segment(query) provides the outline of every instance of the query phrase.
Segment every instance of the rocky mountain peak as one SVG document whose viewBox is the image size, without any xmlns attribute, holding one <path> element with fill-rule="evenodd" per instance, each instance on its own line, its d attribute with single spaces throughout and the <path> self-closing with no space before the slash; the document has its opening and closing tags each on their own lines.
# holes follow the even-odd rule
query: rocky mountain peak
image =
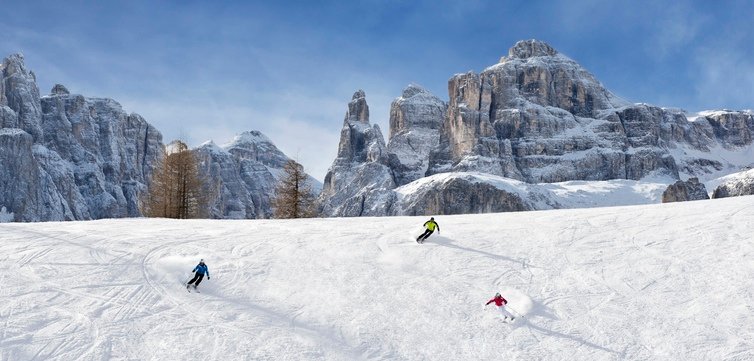
<svg viewBox="0 0 754 361">
<path fill-rule="evenodd" d="M 437 146 L 440 138 L 439 131 L 445 118 L 447 106 L 443 101 L 424 88 L 416 84 L 410 84 L 403 92 L 401 97 L 397 98 L 392 102 L 390 110 L 390 140 L 387 148 L 391 154 L 391 167 L 395 175 L 396 182 L 401 185 L 423 177 L 427 169 L 429 153 Z"/>
<path fill-rule="evenodd" d="M 347 112 L 344 121 L 345 123 L 354 122 L 364 123 L 369 124 L 369 109 L 366 101 L 365 92 L 362 90 L 358 90 L 353 94 L 352 99 L 349 103 Z"/>
<path fill-rule="evenodd" d="M 254 130 L 252 131 L 246 131 L 240 134 L 236 135 L 232 142 L 222 147 L 237 158 L 242 160 L 246 159 L 251 160 L 276 168 L 282 168 L 289 158 L 273 144 L 274 143 L 265 135 L 259 131 Z"/>
<path fill-rule="evenodd" d="M 403 91 L 401 97 L 404 98 L 410 98 L 418 94 L 426 94 L 430 92 L 418 84 L 412 83 L 411 82 Z"/>
<path fill-rule="evenodd" d="M 22 129 L 32 135 L 35 141 L 41 140 L 43 135 L 40 123 L 42 114 L 39 92 L 36 83 L 36 79 L 34 73 L 28 70 L 24 63 L 24 58 L 22 54 L 18 53 L 9 56 L 3 60 L 2 67 L 0 67 L 0 106 L 7 106 L 16 113 L 15 119 L 11 122 L 7 120 L 0 119 L 0 123 L 8 126 Z"/>
<path fill-rule="evenodd" d="M 60 84 L 56 84 L 52 89 L 51 91 L 51 95 L 69 95 L 70 93 L 69 91 L 64 85 Z"/>
<path fill-rule="evenodd" d="M 395 99 L 391 105 L 390 116 L 390 138 L 402 132 L 411 130 L 416 127 L 431 129 L 440 129 L 444 116 L 446 105 L 443 101 L 421 86 L 413 83 L 407 86 L 403 91 L 401 97 Z"/>
<path fill-rule="evenodd" d="M 240 146 L 246 144 L 272 143 L 272 141 L 265 135 L 259 131 L 254 130 L 250 131 L 246 131 L 240 134 L 236 135 L 231 143 L 231 146 Z"/>
<path fill-rule="evenodd" d="M 353 94 L 352 99 L 353 100 L 357 100 L 363 98 L 365 98 L 365 93 L 363 90 L 359 89 Z"/>
<path fill-rule="evenodd" d="M 4 59 L 2 66 L 0 66 L 0 69 L 2 69 L 9 75 L 13 74 L 19 71 L 25 71 L 24 58 L 23 54 L 19 53 L 15 53 L 10 55 Z"/>
<path fill-rule="evenodd" d="M 542 41 L 532 39 L 530 40 L 525 40 L 517 42 L 514 46 L 509 49 L 509 57 L 523 59 L 534 57 L 547 56 L 554 56 L 559 53 L 550 45 Z"/>
</svg>

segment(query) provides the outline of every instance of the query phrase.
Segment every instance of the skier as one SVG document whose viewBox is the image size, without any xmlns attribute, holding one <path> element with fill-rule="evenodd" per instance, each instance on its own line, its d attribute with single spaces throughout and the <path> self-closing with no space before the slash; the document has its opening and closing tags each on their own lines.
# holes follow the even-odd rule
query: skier
<svg viewBox="0 0 754 361">
<path fill-rule="evenodd" d="M 497 306 L 504 318 L 505 321 L 509 318 L 510 318 L 512 322 L 515 318 L 512 314 L 505 309 L 505 304 L 506 306 L 508 302 L 505 298 L 504 299 L 498 291 L 493 299 L 489 300 L 485 305 L 485 309 L 489 304 L 494 302 L 496 306 Z"/>
<path fill-rule="evenodd" d="M 440 227 L 435 221 L 433 217 L 431 217 L 430 220 L 424 223 L 424 227 L 426 228 L 425 232 L 418 237 L 416 241 L 421 244 L 422 243 L 434 232 L 435 228 L 436 228 L 439 235 L 440 231 Z"/>
<path fill-rule="evenodd" d="M 206 272 L 208 280 L 210 279 L 208 268 L 203 259 L 201 259 L 198 265 L 191 271 L 195 273 L 194 277 L 186 284 L 187 291 L 192 284 L 195 290 L 199 284 L 202 280 Z"/>
</svg>

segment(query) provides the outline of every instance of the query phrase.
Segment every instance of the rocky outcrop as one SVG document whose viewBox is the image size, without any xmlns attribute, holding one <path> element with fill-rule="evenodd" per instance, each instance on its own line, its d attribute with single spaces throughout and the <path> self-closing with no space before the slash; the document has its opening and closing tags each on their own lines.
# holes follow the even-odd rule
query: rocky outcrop
<svg viewBox="0 0 754 361">
<path fill-rule="evenodd" d="M 321 214 L 325 216 L 356 216 L 387 215 L 395 199 L 395 194 L 391 190 L 397 186 L 390 166 L 391 161 L 381 132 L 378 126 L 369 124 L 369 111 L 364 92 L 360 90 L 354 94 L 346 112 L 338 148 L 338 154 L 326 175 L 319 201 Z"/>
<path fill-rule="evenodd" d="M 271 218 L 273 214 L 272 202 L 283 167 L 290 159 L 272 143 L 272 141 L 259 131 L 248 131 L 238 135 L 230 144 L 220 147 L 211 142 L 206 143 L 194 150 L 201 161 L 201 169 L 209 188 L 207 192 L 216 196 L 210 212 L 211 218 L 235 219 Z M 313 191 L 318 192 L 322 185 L 309 175 L 309 181 Z"/>
<path fill-rule="evenodd" d="M 754 195 L 754 169 L 749 169 L 749 170 L 741 172 L 737 174 L 731 175 L 721 184 L 715 188 L 712 198 L 720 198 L 749 195 Z"/>
<path fill-rule="evenodd" d="M 440 130 L 442 126 L 447 106 L 444 102 L 425 89 L 412 83 L 403 92 L 402 96 L 392 102 L 390 110 L 390 117 L 389 142 L 386 148 L 392 157 L 390 166 L 395 175 L 397 185 L 406 184 L 425 176 L 428 166 L 430 152 L 438 146 Z"/>
<path fill-rule="evenodd" d="M 70 93 L 66 87 L 64 85 L 60 84 L 56 84 L 52 89 L 51 91 L 51 95 L 69 95 Z"/>
<path fill-rule="evenodd" d="M 440 215 L 486 213 L 521 211 L 532 210 L 536 209 L 519 194 L 498 188 L 491 184 L 476 181 L 463 177 L 451 177 L 431 187 L 424 187 L 401 199 L 399 203 L 400 215 Z"/>
<path fill-rule="evenodd" d="M 662 203 L 678 202 L 700 200 L 709 199 L 705 185 L 699 182 L 698 178 L 692 178 L 686 181 L 678 181 L 668 187 L 662 194 Z"/>
<path fill-rule="evenodd" d="M 135 216 L 139 216 L 138 195 L 147 186 L 153 167 L 162 154 L 161 134 L 137 114 L 126 114 L 117 102 L 109 99 L 88 98 L 69 94 L 64 86 L 56 86 L 50 96 L 40 98 L 34 74 L 27 70 L 20 55 L 12 55 L 3 61 L 0 104 L 1 141 L 7 145 L 0 148 L 0 158 L 4 165 L 0 170 L 3 186 L 0 192 L 0 206 L 5 206 L 17 221 L 75 220 Z"/>
</svg>

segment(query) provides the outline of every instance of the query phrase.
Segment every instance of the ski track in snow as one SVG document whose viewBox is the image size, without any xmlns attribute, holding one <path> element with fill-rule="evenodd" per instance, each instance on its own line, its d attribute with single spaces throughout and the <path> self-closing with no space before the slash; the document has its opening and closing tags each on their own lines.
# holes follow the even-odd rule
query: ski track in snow
<svg viewBox="0 0 754 361">
<path fill-rule="evenodd" d="M 727 199 L 643 206 L 436 217 L 441 228 L 420 245 L 414 241 L 427 217 L 347 218 L 245 221 L 133 219 L 56 223 L 0 224 L 0 260 L 6 271 L 0 277 L 0 360 L 467 360 L 504 358 L 548 360 L 686 360 L 691 359 L 754 360 L 754 264 L 750 261 L 754 253 L 754 196 Z M 199 293 L 188 293 L 183 286 L 200 257 L 206 259 L 212 278 L 202 280 Z M 495 307 L 483 306 L 498 290 L 506 297 L 513 312 L 523 314 L 512 323 L 503 323 Z"/>
</svg>

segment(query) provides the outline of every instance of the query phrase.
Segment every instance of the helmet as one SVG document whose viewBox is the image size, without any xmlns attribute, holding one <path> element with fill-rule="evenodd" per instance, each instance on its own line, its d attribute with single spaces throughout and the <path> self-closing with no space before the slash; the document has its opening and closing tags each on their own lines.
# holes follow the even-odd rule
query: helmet
<svg viewBox="0 0 754 361">
<path fill-rule="evenodd" d="M 434 217 L 431 217 L 430 220 L 434 220 Z"/>
<path fill-rule="evenodd" d="M 498 297 L 502 295 L 498 292 L 498 294 L 497 292 L 495 296 Z"/>
<path fill-rule="evenodd" d="M 200 263 L 204 263 L 204 260 L 202 259 L 200 259 Z"/>
</svg>

